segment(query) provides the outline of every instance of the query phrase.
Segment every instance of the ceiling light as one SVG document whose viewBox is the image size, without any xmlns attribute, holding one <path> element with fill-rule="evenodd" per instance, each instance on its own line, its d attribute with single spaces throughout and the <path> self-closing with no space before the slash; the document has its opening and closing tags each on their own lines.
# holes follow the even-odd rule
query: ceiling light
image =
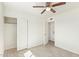
<svg viewBox="0 0 79 59">
<path fill-rule="evenodd" d="M 46 11 L 50 11 L 50 7 L 48 7 L 47 6 Z"/>
</svg>

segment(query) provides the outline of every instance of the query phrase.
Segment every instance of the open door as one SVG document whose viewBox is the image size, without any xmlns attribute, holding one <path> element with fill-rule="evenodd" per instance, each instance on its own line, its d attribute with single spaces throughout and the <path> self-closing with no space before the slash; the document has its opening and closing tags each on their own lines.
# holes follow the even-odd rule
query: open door
<svg viewBox="0 0 79 59">
<path fill-rule="evenodd" d="M 27 19 L 28 18 L 24 17 L 20 16 L 22 17 L 17 17 L 17 50 L 21 50 L 27 48 L 27 43 L 28 45 L 27 38 L 27 33 L 28 35 L 27 30 Z"/>
<path fill-rule="evenodd" d="M 48 39 L 52 41 L 54 41 L 54 33 L 55 35 L 54 31 L 55 21 L 51 21 L 53 22 L 48 22 Z"/>
</svg>

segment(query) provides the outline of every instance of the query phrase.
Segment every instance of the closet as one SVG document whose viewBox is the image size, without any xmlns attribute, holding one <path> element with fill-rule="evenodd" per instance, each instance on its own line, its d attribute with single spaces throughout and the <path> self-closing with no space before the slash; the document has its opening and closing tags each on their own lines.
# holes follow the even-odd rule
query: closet
<svg viewBox="0 0 79 59">
<path fill-rule="evenodd" d="M 21 50 L 27 48 L 27 20 L 23 17 L 18 17 L 18 19 L 13 17 L 4 17 L 4 42 L 5 50 L 11 49 L 15 49 L 14 48 L 18 50 Z"/>
<path fill-rule="evenodd" d="M 13 48 L 17 48 L 17 19 L 16 18 L 8 17 L 4 17 L 4 42 L 5 50 L 12 49 Z"/>
<path fill-rule="evenodd" d="M 43 44 L 43 37 L 44 37 L 44 33 L 43 33 L 43 27 L 45 27 L 45 26 L 43 26 L 43 19 L 41 17 L 40 18 L 39 17 L 29 16 L 29 17 L 26 17 L 26 16 L 20 16 L 20 17 L 17 17 L 17 50 L 21 50 L 26 48 L 28 49 L 28 48 L 31 48 Z M 40 19 L 41 18 L 41 19 Z"/>
<path fill-rule="evenodd" d="M 4 29 L 5 28 L 4 32 L 5 30 L 5 49 L 17 48 L 17 50 L 27 49 L 30 48 L 43 44 L 43 39 L 44 41 L 43 37 L 44 39 L 44 33 L 45 35 L 44 31 L 44 27 L 45 27 L 43 22 L 45 21 L 41 18 L 41 19 L 37 17 L 32 16 L 28 18 L 25 16 L 19 16 L 15 17 L 4 17 L 5 21 L 4 20 L 5 25 Z"/>
</svg>

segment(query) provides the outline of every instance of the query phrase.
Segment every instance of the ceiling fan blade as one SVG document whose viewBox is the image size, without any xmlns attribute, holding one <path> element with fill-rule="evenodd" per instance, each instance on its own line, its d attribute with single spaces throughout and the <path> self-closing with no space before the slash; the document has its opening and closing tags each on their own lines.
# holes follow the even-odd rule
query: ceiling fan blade
<svg viewBox="0 0 79 59">
<path fill-rule="evenodd" d="M 49 10 L 54 13 L 57 12 L 53 9 Z"/>
<path fill-rule="evenodd" d="M 61 2 L 57 3 L 51 6 L 53 7 L 63 5 L 67 3 L 65 2 Z"/>
<path fill-rule="evenodd" d="M 40 13 L 42 14 L 47 10 L 45 9 Z"/>
<path fill-rule="evenodd" d="M 47 6 L 33 6 L 33 8 L 45 8 Z"/>
<path fill-rule="evenodd" d="M 51 3 L 52 2 L 46 2 L 46 7 L 49 7 Z"/>
</svg>

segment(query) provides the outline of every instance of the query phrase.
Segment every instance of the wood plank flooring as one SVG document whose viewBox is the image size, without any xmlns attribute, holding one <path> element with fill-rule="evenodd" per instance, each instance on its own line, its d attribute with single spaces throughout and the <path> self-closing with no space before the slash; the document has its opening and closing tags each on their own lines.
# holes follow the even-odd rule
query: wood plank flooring
<svg viewBox="0 0 79 59">
<path fill-rule="evenodd" d="M 12 49 L 6 50 L 4 54 L 4 57 L 24 57 L 24 53 L 25 53 L 29 50 L 33 53 L 34 56 L 39 57 L 79 57 L 79 55 L 73 53 L 62 49 L 60 48 L 55 47 L 53 42 L 49 42 L 46 46 L 42 46 L 42 45 L 36 47 L 30 48 L 32 49 L 25 49 L 20 51 L 16 51 L 15 47 L 14 49 Z"/>
</svg>

